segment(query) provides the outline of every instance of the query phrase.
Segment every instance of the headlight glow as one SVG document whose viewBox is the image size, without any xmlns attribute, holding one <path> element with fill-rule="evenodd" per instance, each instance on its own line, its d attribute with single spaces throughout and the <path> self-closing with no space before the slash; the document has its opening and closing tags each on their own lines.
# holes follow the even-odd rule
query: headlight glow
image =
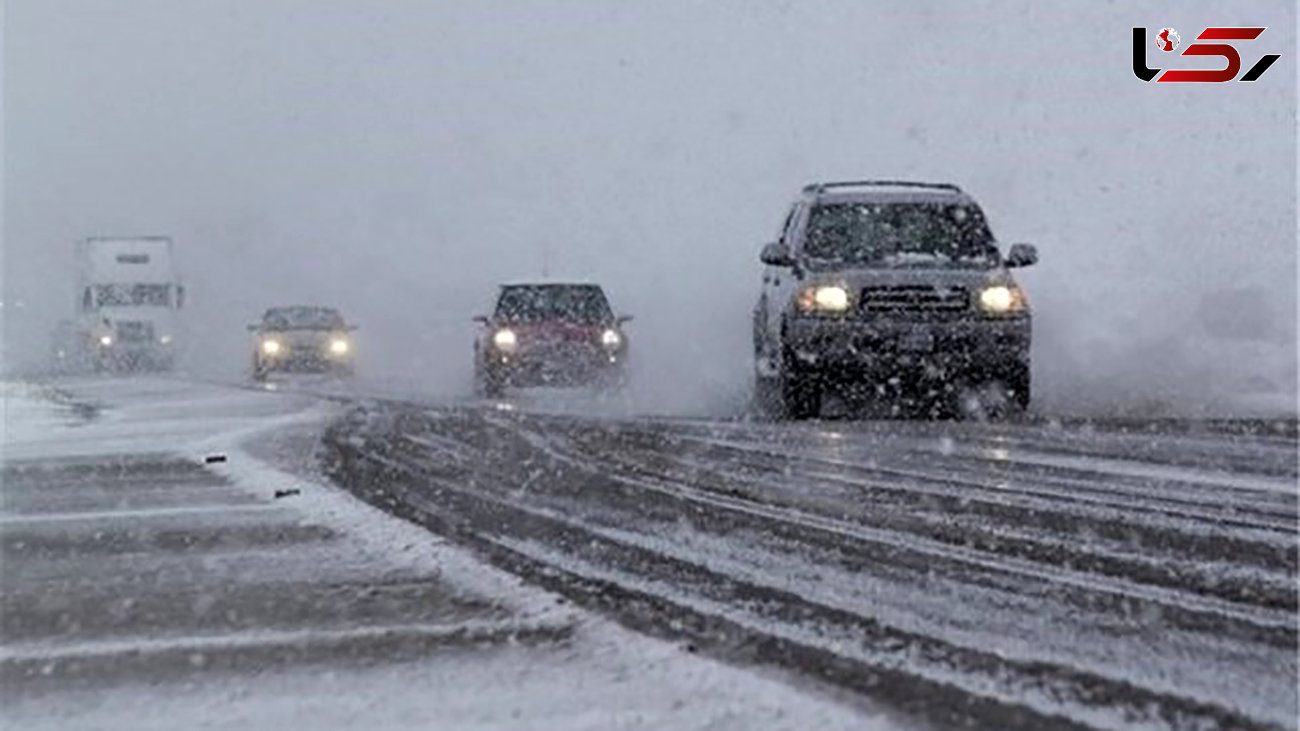
<svg viewBox="0 0 1300 731">
<path fill-rule="evenodd" d="M 160 336 L 159 340 L 161 344 L 166 345 L 172 343 L 172 336 L 166 334 L 161 336 Z"/>
<path fill-rule="evenodd" d="M 805 288 L 800 292 L 797 304 L 802 312 L 820 312 L 837 313 L 846 311 L 849 306 L 849 296 L 847 291 L 843 286 L 829 285 L 816 285 Z"/>
<path fill-rule="evenodd" d="M 112 345 L 113 341 L 112 337 L 108 334 L 100 336 L 99 340 L 100 346 L 108 347 Z"/>
<path fill-rule="evenodd" d="M 348 341 L 344 338 L 335 338 L 331 340 L 329 347 L 331 353 L 337 355 L 343 355 L 349 352 L 350 346 Z"/>
<path fill-rule="evenodd" d="M 493 343 L 499 350 L 506 351 L 512 351 L 518 346 L 518 340 L 516 335 L 511 329 L 500 329 L 493 336 Z"/>
<path fill-rule="evenodd" d="M 611 349 L 616 348 L 622 343 L 622 337 L 615 329 L 606 329 L 601 336 L 601 341 L 604 346 Z"/>
<path fill-rule="evenodd" d="M 262 340 L 261 347 L 263 353 L 269 355 L 275 355 L 281 351 L 281 345 L 278 340 L 270 339 Z"/>
<path fill-rule="evenodd" d="M 1023 296 L 1019 289 L 1003 285 L 995 285 L 983 289 L 980 293 L 979 298 L 981 307 L 989 313 L 1002 314 L 1025 309 L 1025 304 Z"/>
</svg>

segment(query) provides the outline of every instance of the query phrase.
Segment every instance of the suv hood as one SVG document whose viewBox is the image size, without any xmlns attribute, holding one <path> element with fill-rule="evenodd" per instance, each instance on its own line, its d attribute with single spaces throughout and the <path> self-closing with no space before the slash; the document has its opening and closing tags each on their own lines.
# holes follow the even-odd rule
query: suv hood
<svg viewBox="0 0 1300 731">
<path fill-rule="evenodd" d="M 1014 280 L 1009 271 L 1001 267 L 988 269 L 940 268 L 858 268 L 842 270 L 809 272 L 802 281 L 806 285 L 840 285 L 852 292 L 868 287 L 925 287 L 946 288 L 963 287 L 973 291 L 984 286 L 1000 284 L 1013 284 Z"/>
</svg>

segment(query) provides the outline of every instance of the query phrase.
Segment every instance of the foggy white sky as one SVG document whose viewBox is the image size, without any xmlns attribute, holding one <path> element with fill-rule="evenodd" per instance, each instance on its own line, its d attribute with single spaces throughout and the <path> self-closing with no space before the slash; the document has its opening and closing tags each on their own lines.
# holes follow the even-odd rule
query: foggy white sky
<svg viewBox="0 0 1300 731">
<path fill-rule="evenodd" d="M 929 3 L 809 2 L 479 2 L 238 0 L 9 0 L 4 14 L 4 292 L 28 304 L 21 317 L 5 308 L 8 352 L 41 355 L 49 325 L 71 311 L 71 241 L 91 234 L 164 233 L 174 236 L 193 303 L 191 368 L 233 376 L 247 364 L 246 324 L 269 304 L 309 301 L 339 305 L 361 324 L 366 373 L 448 393 L 467 388 L 473 315 L 484 311 L 495 282 L 540 274 L 545 253 L 553 273 L 604 281 L 617 309 L 637 317 L 630 330 L 643 393 L 661 407 L 688 407 L 744 391 L 749 373 L 749 312 L 758 290 L 757 252 L 800 185 L 819 178 L 908 177 L 958 182 L 983 202 L 1000 240 L 1038 243 L 1043 263 L 1021 277 L 1037 310 L 1035 371 L 1045 405 L 1169 403 L 1214 409 L 1246 392 L 1294 394 L 1296 361 L 1295 12 L 1290 2 L 937 2 Z M 1259 41 L 1241 44 L 1244 66 L 1268 51 L 1284 55 L 1256 84 L 1143 84 L 1130 71 L 1130 27 L 1176 27 L 1187 44 L 1206 25 L 1267 25 Z M 1173 64 L 1151 46 L 1151 65 Z"/>
</svg>

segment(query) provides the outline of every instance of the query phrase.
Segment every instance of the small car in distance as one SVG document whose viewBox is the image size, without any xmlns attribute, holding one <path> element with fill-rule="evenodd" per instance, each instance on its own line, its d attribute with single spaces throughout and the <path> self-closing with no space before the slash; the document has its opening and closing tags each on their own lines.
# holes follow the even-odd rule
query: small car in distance
<svg viewBox="0 0 1300 731">
<path fill-rule="evenodd" d="M 351 375 L 354 371 L 355 346 L 350 333 L 357 328 L 348 324 L 337 310 L 329 307 L 297 305 L 269 308 L 264 314 L 260 322 L 248 326 L 249 331 L 254 333 L 252 360 L 252 374 L 254 379 L 263 381 L 271 372 L 301 372 Z"/>
<path fill-rule="evenodd" d="M 501 285 L 493 315 L 473 318 L 485 326 L 475 340 L 475 382 L 478 393 L 491 397 L 501 396 L 507 386 L 590 386 L 617 387 L 625 382 L 625 367 L 628 355 L 628 339 L 622 328 L 631 316 L 615 316 L 601 287 L 597 284 L 536 282 Z"/>
</svg>

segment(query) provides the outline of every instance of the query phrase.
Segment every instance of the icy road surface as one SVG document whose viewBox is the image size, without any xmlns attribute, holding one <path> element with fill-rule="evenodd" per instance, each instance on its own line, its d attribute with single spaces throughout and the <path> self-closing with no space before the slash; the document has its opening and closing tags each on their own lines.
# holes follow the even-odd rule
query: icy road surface
<svg viewBox="0 0 1300 731">
<path fill-rule="evenodd" d="M 326 435 L 330 472 L 357 495 L 473 547 L 499 565 L 628 625 L 696 643 L 704 652 L 737 662 L 779 667 L 844 687 L 946 727 L 1297 728 L 1297 471 L 1294 423 L 1015 424 L 852 422 L 773 424 L 722 421 L 584 417 L 506 401 L 452 407 L 376 402 L 355 408 Z"/>
<path fill-rule="evenodd" d="M 5 384 L 0 501 L 0 725 L 7 729 L 290 728 L 621 729 L 894 728 L 906 725 L 837 690 L 780 672 L 741 667 L 692 654 L 685 643 L 644 638 L 488 566 L 427 531 L 391 517 L 326 484 L 315 470 L 320 431 L 342 406 L 307 394 L 274 394 L 163 378 L 65 381 L 57 389 Z"/>
</svg>

